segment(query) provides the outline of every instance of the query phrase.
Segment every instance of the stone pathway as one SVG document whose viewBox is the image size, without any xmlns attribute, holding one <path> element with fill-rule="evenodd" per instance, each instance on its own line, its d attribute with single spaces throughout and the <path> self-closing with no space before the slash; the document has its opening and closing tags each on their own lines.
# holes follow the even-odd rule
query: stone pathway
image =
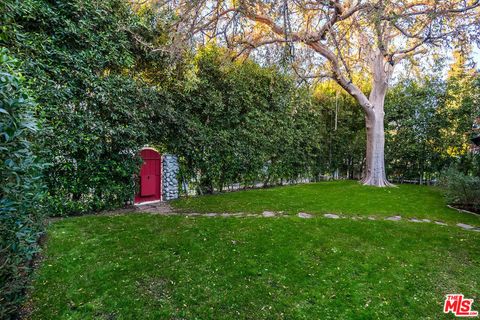
<svg viewBox="0 0 480 320">
<path fill-rule="evenodd" d="M 159 202 L 158 203 L 135 206 L 133 211 L 141 213 L 147 213 L 163 215 L 176 215 L 193 216 L 216 217 L 261 217 L 265 218 L 286 217 L 292 217 L 292 215 L 285 214 L 282 210 L 278 212 L 272 211 L 265 211 L 260 214 L 256 214 L 240 212 L 234 213 L 185 213 L 174 211 L 167 202 Z M 405 220 L 402 216 L 398 215 L 382 218 L 371 216 L 348 216 L 329 213 L 321 215 L 317 215 L 304 212 L 299 212 L 296 216 L 303 219 L 322 218 L 332 219 L 369 220 L 384 220 L 396 222 L 401 221 L 416 223 L 432 223 L 443 226 L 450 226 L 446 223 L 441 221 L 432 221 L 428 219 L 406 218 Z M 470 231 L 480 232 L 480 227 L 461 223 L 459 223 L 454 226 Z"/>
</svg>

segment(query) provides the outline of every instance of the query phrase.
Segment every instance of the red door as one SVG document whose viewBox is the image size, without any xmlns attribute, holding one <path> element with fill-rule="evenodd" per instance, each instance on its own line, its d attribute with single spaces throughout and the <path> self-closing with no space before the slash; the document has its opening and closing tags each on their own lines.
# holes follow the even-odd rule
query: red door
<svg viewBox="0 0 480 320">
<path fill-rule="evenodd" d="M 141 156 L 143 160 L 143 164 L 140 171 L 140 189 L 139 193 L 135 195 L 135 203 L 139 203 L 143 202 L 161 200 L 161 155 L 156 151 L 152 149 L 145 149 L 141 151 Z"/>
</svg>

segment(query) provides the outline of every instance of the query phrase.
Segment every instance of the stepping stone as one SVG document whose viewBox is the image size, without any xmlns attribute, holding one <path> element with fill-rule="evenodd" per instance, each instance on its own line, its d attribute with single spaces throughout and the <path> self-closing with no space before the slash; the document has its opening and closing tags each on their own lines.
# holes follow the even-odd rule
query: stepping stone
<svg viewBox="0 0 480 320">
<path fill-rule="evenodd" d="M 374 217 L 368 217 L 368 220 L 376 220 L 376 218 Z"/>
<path fill-rule="evenodd" d="M 414 218 L 409 219 L 410 223 L 411 222 L 421 223 L 425 221 Z"/>
<path fill-rule="evenodd" d="M 430 223 L 432 221 L 428 219 L 422 219 L 423 223 L 424 222 Z"/>
<path fill-rule="evenodd" d="M 435 221 L 435 224 L 440 225 L 447 226 L 447 224 L 443 222 L 439 221 Z"/>
<path fill-rule="evenodd" d="M 262 213 L 263 217 L 274 217 L 275 215 L 275 213 L 270 211 L 265 211 Z"/>
<path fill-rule="evenodd" d="M 341 217 L 335 214 L 324 214 L 324 217 L 334 219 L 338 219 Z"/>
<path fill-rule="evenodd" d="M 234 215 L 232 214 L 226 213 L 222 213 L 221 216 L 224 217 L 230 217 Z"/>
<path fill-rule="evenodd" d="M 401 220 L 401 216 L 391 216 L 393 217 L 389 217 L 384 220 L 395 221 L 399 221 Z"/>
<path fill-rule="evenodd" d="M 214 217 L 218 215 L 215 213 L 206 213 L 205 216 L 210 217 Z"/>
<path fill-rule="evenodd" d="M 467 224 L 459 223 L 456 225 L 466 230 L 476 229 L 474 228 L 476 227 Z"/>
<path fill-rule="evenodd" d="M 299 214 L 298 212 L 298 217 L 308 219 L 313 217 L 312 215 L 307 213 L 301 212 Z"/>
</svg>

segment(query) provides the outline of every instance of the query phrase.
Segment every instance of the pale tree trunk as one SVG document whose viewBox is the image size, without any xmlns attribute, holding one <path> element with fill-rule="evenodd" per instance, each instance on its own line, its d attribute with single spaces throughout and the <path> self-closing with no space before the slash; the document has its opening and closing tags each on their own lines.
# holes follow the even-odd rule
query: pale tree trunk
<svg viewBox="0 0 480 320">
<path fill-rule="evenodd" d="M 310 45 L 319 52 L 324 54 L 332 63 L 333 79 L 353 97 L 360 105 L 365 112 L 367 135 L 366 166 L 361 182 L 365 185 L 384 187 L 395 186 L 388 182 L 386 177 L 384 153 L 385 138 L 384 129 L 384 102 L 388 87 L 388 83 L 390 79 L 393 69 L 393 65 L 387 60 L 385 55 L 378 49 L 371 54 L 371 69 L 373 77 L 373 81 L 372 90 L 368 99 L 365 95 L 359 88 L 342 76 L 338 62 L 333 54 L 329 56 L 320 45 L 315 45 Z"/>
<path fill-rule="evenodd" d="M 386 175 L 384 153 L 385 140 L 384 125 L 384 102 L 388 86 L 388 81 L 391 74 L 392 67 L 389 63 L 384 61 L 383 55 L 377 53 L 372 61 L 373 87 L 369 99 L 370 108 L 366 114 L 367 147 L 366 150 L 366 166 L 363 179 L 361 181 L 364 185 L 368 185 L 380 187 L 394 186 L 387 180 Z"/>
<path fill-rule="evenodd" d="M 389 183 L 386 177 L 384 154 L 385 137 L 384 130 L 384 117 L 383 102 L 381 103 L 374 104 L 374 112 L 366 117 L 367 144 L 366 153 L 366 166 L 363 179 L 361 181 L 364 185 L 368 185 L 381 187 L 394 186 L 390 183 Z"/>
</svg>

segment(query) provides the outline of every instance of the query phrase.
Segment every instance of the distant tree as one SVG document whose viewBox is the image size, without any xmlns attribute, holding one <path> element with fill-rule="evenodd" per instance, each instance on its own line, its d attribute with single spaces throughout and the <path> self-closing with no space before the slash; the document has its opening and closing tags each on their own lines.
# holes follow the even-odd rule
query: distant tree
<svg viewBox="0 0 480 320">
<path fill-rule="evenodd" d="M 464 45 L 453 52 L 453 61 L 448 70 L 448 76 L 444 80 L 439 70 L 433 72 L 434 76 L 427 76 L 414 79 L 410 78 L 402 79 L 392 88 L 387 96 L 386 109 L 386 126 L 388 166 L 391 171 L 391 175 L 399 179 L 415 179 L 421 182 L 426 178 L 431 179 L 437 177 L 444 170 L 454 164 L 460 165 L 465 173 L 473 171 L 475 160 L 470 153 L 470 137 L 472 122 L 479 111 L 480 103 L 480 92 L 478 84 L 478 75 L 473 64 L 469 58 L 470 50 Z"/>
<path fill-rule="evenodd" d="M 386 137 L 387 143 L 386 148 L 387 162 L 390 172 L 390 176 L 402 181 L 406 179 L 414 179 L 422 183 L 425 178 L 430 179 L 436 176 L 448 161 L 448 155 L 442 154 L 441 149 L 444 144 L 439 131 L 445 124 L 445 119 L 442 119 L 439 110 L 445 103 L 446 91 L 446 82 L 438 77 L 427 77 L 423 79 L 405 79 L 396 84 L 387 95 L 386 104 Z"/>
<path fill-rule="evenodd" d="M 441 136 L 444 142 L 444 147 L 442 152 L 451 156 L 458 157 L 466 155 L 470 149 L 470 132 L 472 124 L 475 118 L 480 112 L 480 89 L 477 84 L 480 74 L 476 71 L 474 63 L 470 57 L 472 52 L 470 45 L 462 44 L 453 51 L 453 62 L 450 66 L 447 77 L 446 99 L 445 103 L 439 110 L 445 123 L 441 131 Z"/>
</svg>

